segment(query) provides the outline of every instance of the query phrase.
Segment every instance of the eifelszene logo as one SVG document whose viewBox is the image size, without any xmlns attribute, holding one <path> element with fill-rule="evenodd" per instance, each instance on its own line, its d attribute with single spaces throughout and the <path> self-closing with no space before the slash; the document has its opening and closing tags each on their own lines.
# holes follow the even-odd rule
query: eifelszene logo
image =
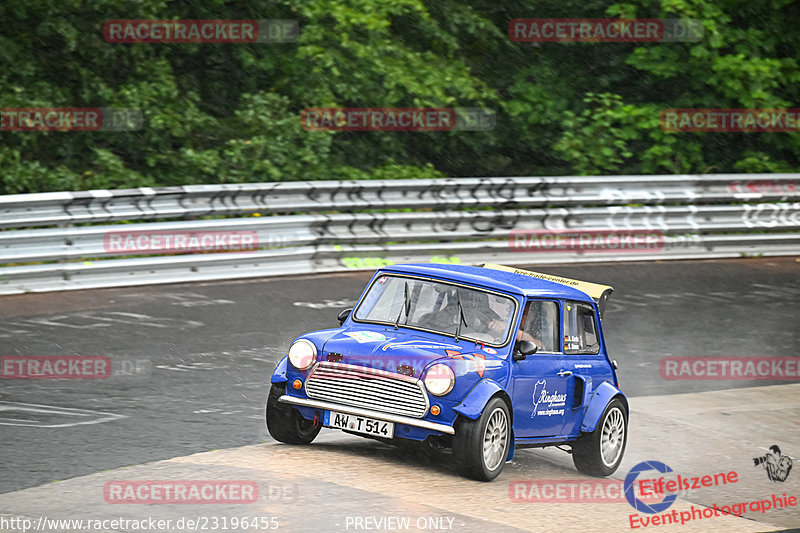
<svg viewBox="0 0 800 533">
<path fill-rule="evenodd" d="M 647 461 L 635 465 L 629 472 L 625 479 L 623 486 L 626 500 L 638 511 L 650 514 L 656 514 L 664 511 L 670 507 L 678 497 L 679 492 L 692 490 L 738 482 L 738 473 L 734 471 L 690 477 L 680 474 L 674 477 L 667 475 L 662 475 L 652 479 L 638 480 L 641 473 L 654 470 L 662 474 L 672 474 L 673 470 L 665 464 L 657 461 Z M 653 493 L 666 495 L 662 501 L 654 504 L 650 504 L 637 497 L 633 490 L 637 480 L 642 496 L 647 496 Z"/>
<path fill-rule="evenodd" d="M 635 495 L 634 490 L 634 485 L 640 473 L 652 470 L 662 473 L 672 472 L 671 468 L 665 464 L 657 461 L 648 461 L 637 464 L 630 470 L 625 479 L 623 488 L 626 499 L 637 511 L 644 512 L 650 514 L 655 514 L 663 511 L 670 507 L 677 498 L 677 494 L 667 494 L 661 502 L 650 504 L 644 502 Z"/>
</svg>

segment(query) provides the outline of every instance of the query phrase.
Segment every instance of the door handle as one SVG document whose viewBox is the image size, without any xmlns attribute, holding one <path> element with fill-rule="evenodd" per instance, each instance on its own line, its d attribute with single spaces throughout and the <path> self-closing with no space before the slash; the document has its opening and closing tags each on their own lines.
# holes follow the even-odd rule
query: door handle
<svg viewBox="0 0 800 533">
<path fill-rule="evenodd" d="M 557 373 L 557 375 L 561 377 L 565 377 L 569 376 L 573 374 L 573 372 L 568 370 L 564 370 Z"/>
</svg>

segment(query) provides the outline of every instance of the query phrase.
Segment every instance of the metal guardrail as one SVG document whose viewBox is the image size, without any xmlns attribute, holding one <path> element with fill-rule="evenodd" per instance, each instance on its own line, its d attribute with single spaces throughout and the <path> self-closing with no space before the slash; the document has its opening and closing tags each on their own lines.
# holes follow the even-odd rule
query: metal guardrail
<svg viewBox="0 0 800 533">
<path fill-rule="evenodd" d="M 252 277 L 375 268 L 384 264 L 411 261 L 542 263 L 731 257 L 746 255 L 800 255 L 800 174 L 736 174 L 692 176 L 612 176 L 481 178 L 426 180 L 379 180 L 344 182 L 305 182 L 194 186 L 0 196 L 0 263 L 0 294 L 68 289 Z M 258 244 L 254 250 L 231 253 L 195 253 L 168 256 L 153 250 L 148 257 L 130 257 L 130 251 L 109 247 L 108 235 L 119 232 L 200 235 L 212 232 L 250 232 Z M 595 234 L 639 232 L 658 235 L 658 247 L 639 250 L 515 247 L 515 240 L 580 233 Z M 158 222 L 115 223 L 150 220 Z"/>
<path fill-rule="evenodd" d="M 6 263 L 16 263 L 130 255 L 119 249 L 109 249 L 105 242 L 106 236 L 113 232 L 194 233 L 198 234 L 215 231 L 250 231 L 255 233 L 261 248 L 270 248 L 334 243 L 343 244 L 418 241 L 454 241 L 484 239 L 508 239 L 510 231 L 541 231 L 561 229 L 592 231 L 628 229 L 678 234 L 702 232 L 742 232 L 797 229 L 800 204 L 776 203 L 772 204 L 713 206 L 662 206 L 529 209 L 468 212 L 348 213 L 325 215 L 305 215 L 118 225 L 107 225 L 0 232 L 0 260 Z"/>
<path fill-rule="evenodd" d="M 505 206 L 524 207 L 609 205 L 637 204 L 660 205 L 679 203 L 757 201 L 763 202 L 790 201 L 798 198 L 800 186 L 798 174 L 732 174 L 726 175 L 529 177 L 297 182 L 186 186 L 113 190 L 99 190 L 0 196 L 0 228 L 6 228 L 89 223 L 95 224 L 119 221 L 190 218 L 239 215 L 384 209 L 421 208 L 450 209 Z"/>
</svg>

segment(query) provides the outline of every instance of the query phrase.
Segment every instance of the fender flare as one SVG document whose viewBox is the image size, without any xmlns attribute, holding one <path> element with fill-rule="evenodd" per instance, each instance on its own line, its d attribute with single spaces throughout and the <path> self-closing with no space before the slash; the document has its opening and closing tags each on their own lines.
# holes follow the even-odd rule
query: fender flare
<svg viewBox="0 0 800 533">
<path fill-rule="evenodd" d="M 624 394 L 610 383 L 606 381 L 598 386 L 593 392 L 588 404 L 580 427 L 580 431 L 589 433 L 595 430 L 606 407 L 612 399 L 619 397 L 625 405 L 628 412 L 628 401 Z"/>
<path fill-rule="evenodd" d="M 270 381 L 272 383 L 284 383 L 288 381 L 287 373 L 287 364 L 288 356 L 284 356 L 279 362 L 277 366 L 273 372 Z"/>
<path fill-rule="evenodd" d="M 485 379 L 479 382 L 467 395 L 461 402 L 453 408 L 454 411 L 470 419 L 477 419 L 481 414 L 485 406 L 491 398 L 501 391 L 507 397 L 506 391 L 494 380 Z"/>
<path fill-rule="evenodd" d="M 507 392 L 500 384 L 493 380 L 486 379 L 479 382 L 459 404 L 453 408 L 455 412 L 467 418 L 474 420 L 480 416 L 489 400 L 495 396 L 499 396 L 507 403 L 511 420 L 509 449 L 506 461 L 510 461 L 513 458 L 515 450 L 515 438 L 513 428 L 513 405 Z"/>
</svg>

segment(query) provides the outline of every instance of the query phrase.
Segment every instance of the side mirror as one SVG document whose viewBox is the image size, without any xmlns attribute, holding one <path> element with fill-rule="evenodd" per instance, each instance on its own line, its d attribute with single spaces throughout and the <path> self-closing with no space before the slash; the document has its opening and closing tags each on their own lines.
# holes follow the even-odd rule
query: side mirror
<svg viewBox="0 0 800 533">
<path fill-rule="evenodd" d="M 340 326 L 341 326 L 348 317 L 352 311 L 354 309 L 352 308 L 348 308 L 343 310 L 338 314 L 338 319 Z"/>
<path fill-rule="evenodd" d="M 531 341 L 524 340 L 517 342 L 513 355 L 513 360 L 516 361 L 524 360 L 529 355 L 535 354 L 538 350 L 537 345 Z"/>
</svg>

